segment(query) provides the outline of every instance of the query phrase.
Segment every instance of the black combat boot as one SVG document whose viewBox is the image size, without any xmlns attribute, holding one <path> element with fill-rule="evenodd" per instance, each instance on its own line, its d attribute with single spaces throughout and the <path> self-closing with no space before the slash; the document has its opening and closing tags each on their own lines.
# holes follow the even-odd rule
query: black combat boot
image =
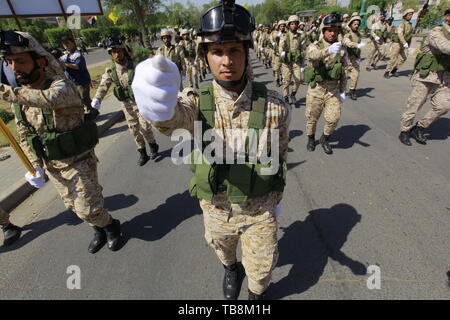
<svg viewBox="0 0 450 320">
<path fill-rule="evenodd" d="M 402 131 L 399 136 L 400 141 L 404 144 L 408 146 L 411 146 L 412 144 L 410 140 L 410 132 L 408 131 Z"/>
<path fill-rule="evenodd" d="M 8 246 L 14 243 L 19 238 L 21 234 L 22 228 L 21 228 L 10 223 L 6 226 L 1 227 L 4 234 L 4 240 L 3 244 L 4 246 Z"/>
<path fill-rule="evenodd" d="M 398 77 L 398 72 L 397 74 L 398 68 L 396 67 L 394 67 L 390 73 L 392 77 L 393 76 Z"/>
<path fill-rule="evenodd" d="M 411 134 L 414 139 L 420 144 L 426 145 L 427 138 L 424 135 L 424 129 L 426 128 L 421 127 L 417 122 L 416 124 L 410 131 Z"/>
<path fill-rule="evenodd" d="M 96 226 L 92 227 L 95 231 L 94 237 L 90 244 L 89 243 L 88 251 L 93 254 L 99 251 L 106 243 L 107 242 L 106 233 L 104 229 Z"/>
<path fill-rule="evenodd" d="M 390 76 L 389 72 L 385 72 L 383 76 L 385 77 L 383 78 L 389 79 L 390 77 Z"/>
<path fill-rule="evenodd" d="M 265 293 L 263 293 L 259 295 L 254 293 L 249 290 L 248 291 L 248 300 L 265 300 Z"/>
<path fill-rule="evenodd" d="M 112 223 L 104 227 L 106 234 L 108 249 L 113 250 L 111 251 L 115 251 L 119 250 L 121 237 L 120 224 L 119 220 L 113 219 Z"/>
<path fill-rule="evenodd" d="M 233 265 L 229 266 L 224 265 L 225 271 L 223 282 L 223 290 L 224 296 L 226 300 L 236 300 L 239 296 L 243 279 L 240 270 L 238 263 L 234 263 Z"/>
<path fill-rule="evenodd" d="M 307 150 L 312 152 L 313 150 L 314 152 L 316 144 L 315 139 L 315 135 L 308 135 L 308 137 Z"/>
<path fill-rule="evenodd" d="M 289 102 L 289 98 L 287 95 L 286 97 L 285 95 L 284 100 L 287 104 L 291 103 Z"/>
<path fill-rule="evenodd" d="M 295 104 L 297 100 L 296 99 L 295 94 L 296 96 L 296 92 L 292 92 L 290 96 L 291 100 L 291 103 L 294 104 Z"/>
<path fill-rule="evenodd" d="M 356 100 L 357 99 L 356 95 L 356 91 L 353 89 L 354 90 L 349 90 L 349 95 L 352 100 Z"/>
<path fill-rule="evenodd" d="M 281 83 L 280 79 L 276 79 L 276 80 L 278 87 L 281 87 Z"/>
<path fill-rule="evenodd" d="M 148 161 L 150 158 L 147 154 L 145 146 L 144 148 L 138 149 L 138 151 L 140 154 L 139 160 L 138 161 L 138 165 L 141 166 L 145 165 Z"/>
<path fill-rule="evenodd" d="M 148 145 L 150 145 L 150 159 L 153 160 L 157 157 L 159 148 L 159 145 L 156 143 L 152 143 Z"/>
<path fill-rule="evenodd" d="M 320 139 L 319 141 L 321 144 L 326 154 L 332 154 L 333 152 L 331 146 L 329 144 L 329 136 L 323 134 Z"/>
</svg>

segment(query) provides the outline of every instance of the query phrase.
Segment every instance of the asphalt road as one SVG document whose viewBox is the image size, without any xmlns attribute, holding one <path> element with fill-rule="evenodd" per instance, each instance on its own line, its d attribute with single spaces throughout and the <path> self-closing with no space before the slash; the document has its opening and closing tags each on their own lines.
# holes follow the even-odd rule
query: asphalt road
<svg viewBox="0 0 450 320">
<path fill-rule="evenodd" d="M 428 131 L 429 143 L 425 146 L 414 143 L 412 147 L 403 146 L 398 140 L 400 114 L 410 90 L 409 80 L 406 75 L 411 68 L 411 60 L 401 70 L 401 77 L 388 80 L 382 78 L 383 70 L 362 73 L 357 101 L 348 100 L 343 106 L 342 118 L 333 137 L 334 155 L 327 156 L 319 146 L 313 153 L 306 151 L 304 104 L 306 88 L 303 84 L 298 94 L 299 102 L 293 109 L 288 180 L 283 201 L 283 212 L 279 219 L 279 240 L 280 258 L 267 294 L 272 299 L 450 299 L 449 277 L 450 153 L 450 118 L 440 118 Z M 104 188 L 105 204 L 114 217 L 120 219 L 126 242 L 121 250 L 114 253 L 105 248 L 93 256 L 86 251 L 94 232 L 73 214 L 66 211 L 53 186 L 49 184 L 20 205 L 12 214 L 12 221 L 25 226 L 23 237 L 13 247 L 0 249 L 0 299 L 222 299 L 221 288 L 223 269 L 212 249 L 206 246 L 201 211 L 196 200 L 190 198 L 186 190 L 191 175 L 187 167 L 174 165 L 170 159 L 171 148 L 176 142 L 156 133 L 161 152 L 159 159 L 141 168 L 136 165 L 138 154 L 124 121 L 111 128 L 98 147 L 100 181 Z M 68 278 L 67 267 L 77 265 L 81 272 L 81 289 L 69 290 L 66 284 Z M 275 90 L 272 74 L 253 58 L 256 78 Z M 367 282 L 372 275 L 367 272 L 368 266 L 378 266 L 381 280 L 379 289 L 368 289 Z M 239 299 L 247 299 L 247 283 L 245 279 Z M 421 115 L 431 106 L 427 102 Z M 324 128 L 321 120 L 318 131 Z"/>
</svg>

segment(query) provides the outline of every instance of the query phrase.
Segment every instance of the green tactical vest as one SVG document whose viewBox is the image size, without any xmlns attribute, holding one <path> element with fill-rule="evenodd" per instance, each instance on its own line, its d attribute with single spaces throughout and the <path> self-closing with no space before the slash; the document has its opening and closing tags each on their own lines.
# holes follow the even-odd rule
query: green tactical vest
<svg viewBox="0 0 450 320">
<path fill-rule="evenodd" d="M 353 48 L 347 47 L 347 51 L 349 55 L 349 56 L 354 57 L 359 59 L 361 55 L 361 49 L 355 48 Z M 353 37 L 353 33 L 351 34 L 350 35 L 350 39 L 351 41 L 356 43 L 360 43 L 360 41 L 355 41 Z"/>
<path fill-rule="evenodd" d="M 134 97 L 131 85 L 134 77 L 134 64 L 132 60 L 128 60 L 127 66 L 128 72 L 128 83 L 126 87 L 124 88 L 121 84 L 118 76 L 117 71 L 116 63 L 114 61 L 111 67 L 112 75 L 111 73 L 112 79 L 115 85 L 113 89 L 113 92 L 115 96 L 119 101 L 132 100 L 134 101 Z"/>
<path fill-rule="evenodd" d="M 427 53 L 419 53 L 416 57 L 414 65 L 414 70 L 419 73 L 420 78 L 426 78 L 430 72 L 440 72 L 445 71 L 450 72 L 450 56 L 446 54 L 435 55 Z M 441 30 L 442 30 L 446 38 L 450 41 L 450 35 L 446 29 L 443 26 Z"/>
<path fill-rule="evenodd" d="M 284 58 L 282 58 L 282 62 L 287 63 L 300 63 L 304 57 L 304 53 L 301 50 L 301 35 L 299 34 L 300 41 L 299 39 L 298 44 L 298 45 L 296 49 L 296 53 L 294 54 L 291 53 L 291 41 L 290 37 L 291 37 L 290 33 L 292 32 L 288 31 L 286 35 L 286 46 L 287 44 L 286 54 Z"/>
<path fill-rule="evenodd" d="M 413 34 L 413 32 L 412 30 L 409 34 L 405 34 L 404 36 L 405 40 L 408 44 L 408 46 L 411 42 Z M 392 42 L 400 43 L 400 40 L 398 36 L 397 32 L 394 32 L 391 38 Z M 401 22 L 404 24 L 405 22 L 406 21 Z M 407 22 L 407 23 L 411 24 L 408 22 Z"/>
<path fill-rule="evenodd" d="M 344 70 L 343 66 L 341 62 L 341 56 L 339 52 L 335 57 L 331 66 L 327 68 L 323 61 L 320 61 L 319 65 L 316 67 L 309 66 L 305 68 L 304 77 L 304 81 L 308 83 L 312 87 L 310 88 L 315 88 L 317 84 L 325 81 L 336 80 L 340 80 L 344 75 Z M 321 49 L 324 49 L 323 39 L 318 44 Z"/>
<path fill-rule="evenodd" d="M 34 128 L 26 119 L 19 104 L 14 104 L 14 112 L 18 123 L 26 128 L 25 138 L 32 151 L 38 158 L 48 160 L 61 160 L 81 154 L 93 148 L 98 142 L 98 131 L 96 123 L 89 119 L 85 119 L 84 123 L 78 127 L 66 132 L 57 132 L 54 123 L 53 110 L 50 108 L 43 108 L 42 113 L 45 131 L 43 135 L 39 135 Z M 43 90 L 48 89 L 52 81 L 50 79 L 44 85 Z"/>
<path fill-rule="evenodd" d="M 253 163 L 249 163 L 248 146 L 249 137 L 247 137 L 246 146 L 246 162 L 242 164 L 224 164 L 208 163 L 198 150 L 194 150 L 191 157 L 201 156 L 202 160 L 202 164 L 191 164 L 191 170 L 194 174 L 189 186 L 191 196 L 206 200 L 212 200 L 214 195 L 220 192 L 226 191 L 228 200 L 232 203 L 242 203 L 249 199 L 263 196 L 271 192 L 276 191 L 283 192 L 286 180 L 287 166 L 284 160 L 280 158 L 280 164 L 279 171 L 274 175 L 262 175 L 260 170 L 270 167 L 270 164 Z M 252 108 L 248 123 L 248 128 L 262 131 L 265 127 L 265 110 L 267 90 L 263 84 L 252 82 Z M 215 107 L 212 82 L 200 86 L 199 118 L 202 122 L 202 127 L 203 133 L 209 129 L 214 128 L 215 122 Z M 203 150 L 207 146 L 203 144 Z"/>
<path fill-rule="evenodd" d="M 187 58 L 195 58 L 196 54 L 194 41 L 192 40 L 188 40 L 190 41 L 183 40 L 183 46 L 184 56 Z"/>
</svg>

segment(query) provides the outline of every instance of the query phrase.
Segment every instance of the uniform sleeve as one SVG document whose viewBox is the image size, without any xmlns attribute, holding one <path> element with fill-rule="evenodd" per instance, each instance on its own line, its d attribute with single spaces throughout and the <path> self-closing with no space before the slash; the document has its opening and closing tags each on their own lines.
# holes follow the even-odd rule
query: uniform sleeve
<svg viewBox="0 0 450 320">
<path fill-rule="evenodd" d="M 285 104 L 284 113 L 281 118 L 280 129 L 280 142 L 280 149 L 279 151 L 281 156 L 283 160 L 287 162 L 288 153 L 289 133 L 289 126 L 290 126 L 292 110 L 290 104 L 284 103 L 280 98 L 280 103 L 281 103 Z"/>
<path fill-rule="evenodd" d="M 68 80 L 58 80 L 51 84 L 50 88 L 44 90 L 34 89 L 23 87 L 17 87 L 13 88 L 9 86 L 1 84 L 0 87 L 0 98 L 9 102 L 32 107 L 43 108 L 60 109 L 78 104 L 82 104 L 80 96 L 75 87 L 68 82 Z"/>
<path fill-rule="evenodd" d="M 198 117 L 198 106 L 197 108 L 198 99 L 194 95 L 191 89 L 189 95 L 187 91 L 184 91 L 178 95 L 178 103 L 175 108 L 175 112 L 174 116 L 170 119 L 165 121 L 160 121 L 152 122 L 153 127 L 159 131 L 166 136 L 170 136 L 174 130 L 179 129 L 187 129 L 192 135 L 194 132 L 194 122 Z M 188 88 L 184 89 L 188 90 Z"/>
<path fill-rule="evenodd" d="M 439 51 L 443 54 L 450 55 L 450 40 L 447 39 L 439 28 L 435 29 L 434 29 L 430 32 L 429 39 L 429 43 L 432 48 Z M 441 27 L 444 28 L 445 26 Z"/>
<path fill-rule="evenodd" d="M 286 51 L 286 37 L 284 36 L 282 36 L 280 40 L 279 48 L 279 52 L 281 55 L 281 52 Z"/>
<path fill-rule="evenodd" d="M 113 81 L 111 74 L 112 72 L 110 68 L 108 68 L 110 67 L 106 68 L 105 72 L 102 76 L 101 81 L 95 95 L 95 99 L 102 101 L 109 89 Z"/>
<path fill-rule="evenodd" d="M 321 49 L 316 45 L 315 44 L 311 44 L 307 49 L 307 58 L 312 62 L 317 62 L 323 60 L 328 54 L 328 48 Z"/>
<path fill-rule="evenodd" d="M 341 77 L 340 84 L 340 93 L 345 93 L 347 90 L 347 77 L 344 71 L 344 76 Z M 344 50 L 345 53 L 343 55 L 342 62 L 342 66 L 344 70 L 346 70 L 348 65 L 349 58 L 347 50 Z"/>
<path fill-rule="evenodd" d="M 351 38 L 349 33 L 348 33 L 344 35 L 342 42 L 346 47 L 353 48 L 357 48 L 358 44 L 359 43 L 353 42 L 352 43 Z"/>
<path fill-rule="evenodd" d="M 405 28 L 403 23 L 401 23 L 397 29 L 397 34 L 399 38 L 401 44 L 403 45 L 407 42 L 406 41 L 404 37 L 404 30 L 405 32 L 404 28 Z"/>
</svg>

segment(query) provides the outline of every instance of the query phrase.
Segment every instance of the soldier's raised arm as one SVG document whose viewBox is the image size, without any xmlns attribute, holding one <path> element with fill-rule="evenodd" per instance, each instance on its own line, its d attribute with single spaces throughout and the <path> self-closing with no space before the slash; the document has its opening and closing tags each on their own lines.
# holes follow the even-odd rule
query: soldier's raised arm
<svg viewBox="0 0 450 320">
<path fill-rule="evenodd" d="M 430 33 L 429 38 L 429 43 L 432 48 L 437 50 L 441 52 L 443 54 L 450 55 L 450 39 L 445 37 L 444 32 L 441 28 L 447 28 L 447 32 L 450 33 L 450 27 L 444 24 L 442 27 L 437 27 L 433 29 Z"/>
<path fill-rule="evenodd" d="M 95 99 L 97 99 L 101 102 L 106 95 L 109 89 L 113 82 L 112 75 L 112 71 L 110 67 L 107 67 L 105 70 L 104 74 L 103 74 L 95 95 Z"/>
</svg>

